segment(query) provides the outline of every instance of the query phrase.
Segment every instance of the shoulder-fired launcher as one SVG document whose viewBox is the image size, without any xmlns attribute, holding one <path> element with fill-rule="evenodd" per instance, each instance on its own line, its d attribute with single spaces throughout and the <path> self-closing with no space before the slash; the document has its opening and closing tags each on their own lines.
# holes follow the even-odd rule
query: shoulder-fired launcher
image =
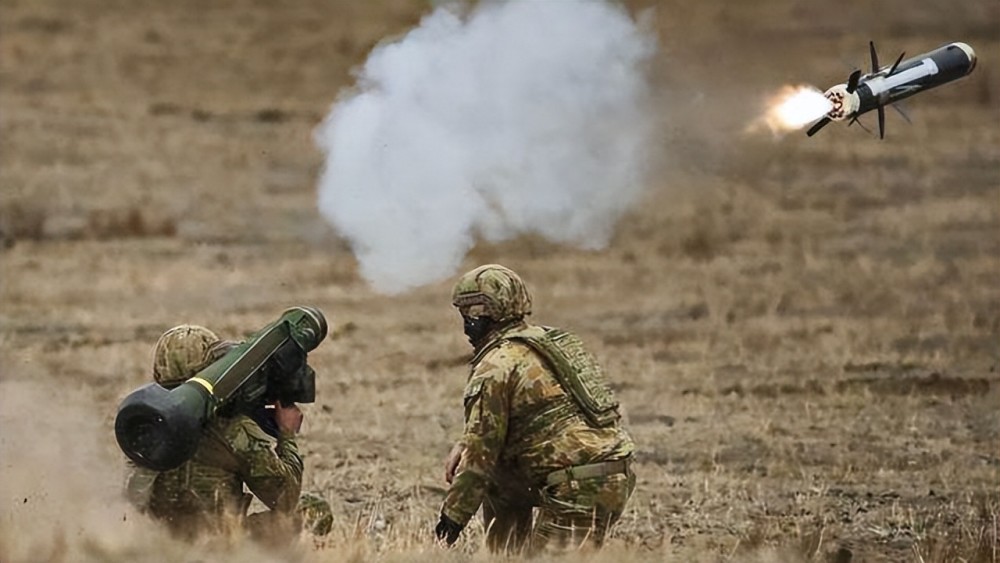
<svg viewBox="0 0 1000 563">
<path fill-rule="evenodd" d="M 266 326 L 178 387 L 169 390 L 155 383 L 147 384 L 128 395 L 120 404 L 115 422 L 116 440 L 126 456 L 138 465 L 162 472 L 177 467 L 193 456 L 199 444 L 202 429 L 221 407 L 234 407 L 238 411 L 249 411 L 266 401 L 279 400 L 284 404 L 313 402 L 315 398 L 314 374 L 306 364 L 306 354 L 316 348 L 327 335 L 327 322 L 320 310 L 310 307 L 294 307 L 285 311 L 278 320 Z"/>
</svg>

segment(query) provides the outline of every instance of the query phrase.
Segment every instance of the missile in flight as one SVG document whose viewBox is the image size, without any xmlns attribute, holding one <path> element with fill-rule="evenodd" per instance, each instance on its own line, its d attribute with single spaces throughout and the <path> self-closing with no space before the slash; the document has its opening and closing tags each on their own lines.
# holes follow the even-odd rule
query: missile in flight
<svg viewBox="0 0 1000 563">
<path fill-rule="evenodd" d="M 961 78 L 971 73 L 976 66 L 977 58 L 973 49 L 966 43 L 956 42 L 944 45 L 932 51 L 904 60 L 902 52 L 891 66 L 880 67 L 874 43 L 870 41 L 871 72 L 863 75 L 861 70 L 852 71 L 846 83 L 836 85 L 827 90 L 824 95 L 834 106 L 806 132 L 808 136 L 812 136 L 832 121 L 850 120 L 848 125 L 852 125 L 862 115 L 873 110 L 877 110 L 880 139 L 885 137 L 885 107 L 916 94 Z M 901 112 L 897 106 L 892 106 Z"/>
</svg>

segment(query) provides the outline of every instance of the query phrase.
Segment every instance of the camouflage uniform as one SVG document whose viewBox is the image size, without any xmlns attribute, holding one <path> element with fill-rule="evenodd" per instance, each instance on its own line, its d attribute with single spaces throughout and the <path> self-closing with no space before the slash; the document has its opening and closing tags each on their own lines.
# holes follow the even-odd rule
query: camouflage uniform
<svg viewBox="0 0 1000 563">
<path fill-rule="evenodd" d="M 443 504 L 442 514 L 463 527 L 482 505 L 489 549 L 514 551 L 527 547 L 534 552 L 547 546 L 576 547 L 586 542 L 600 547 L 610 526 L 620 517 L 636 482 L 630 461 L 635 445 L 619 420 L 617 405 L 605 384 L 600 368 L 575 336 L 563 331 L 527 324 L 522 318 L 530 312 L 530 297 L 516 273 L 499 266 L 488 264 L 465 275 L 456 286 L 454 300 L 464 315 L 486 315 L 497 321 L 497 327 L 477 345 L 464 395 L 465 425 L 462 441 L 465 447 L 457 474 Z"/>
<path fill-rule="evenodd" d="M 257 537 L 265 539 L 289 538 L 305 525 L 312 532 L 321 535 L 329 532 L 332 522 L 329 504 L 321 498 L 307 493 L 300 496 L 303 462 L 293 436 L 280 433 L 277 439 L 269 435 L 249 416 L 237 414 L 232 416 L 215 416 L 204 429 L 195 456 L 176 469 L 159 472 L 129 464 L 130 473 L 126 485 L 126 495 L 131 503 L 167 525 L 173 532 L 189 537 L 202 532 L 220 532 L 245 526 Z M 176 386 L 225 354 L 235 344 L 221 341 L 212 333 L 202 327 L 183 325 L 165 333 L 157 344 L 154 363 L 154 379 L 166 388 Z M 253 496 L 244 492 L 244 485 L 271 510 L 245 517 Z"/>
</svg>

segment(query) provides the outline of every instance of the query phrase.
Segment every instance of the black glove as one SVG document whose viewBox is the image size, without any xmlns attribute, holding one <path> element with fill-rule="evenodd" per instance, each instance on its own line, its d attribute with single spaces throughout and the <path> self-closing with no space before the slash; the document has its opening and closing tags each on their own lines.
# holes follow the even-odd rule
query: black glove
<svg viewBox="0 0 1000 563">
<path fill-rule="evenodd" d="M 435 534 L 438 539 L 445 542 L 450 547 L 458 538 L 464 526 L 455 522 L 442 513 L 439 521 L 435 528 Z"/>
</svg>

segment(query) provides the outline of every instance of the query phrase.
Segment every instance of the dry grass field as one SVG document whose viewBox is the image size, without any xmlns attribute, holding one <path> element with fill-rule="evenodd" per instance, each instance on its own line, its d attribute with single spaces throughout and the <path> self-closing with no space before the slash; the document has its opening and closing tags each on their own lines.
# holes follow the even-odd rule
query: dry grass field
<svg viewBox="0 0 1000 563">
<path fill-rule="evenodd" d="M 444 489 L 440 462 L 461 428 L 461 397 L 469 351 L 445 281 L 391 298 L 376 293 L 358 276 L 355 258 L 316 211 L 316 179 L 323 161 L 312 133 L 374 44 L 413 27 L 432 7 L 423 1 L 0 0 L 0 561 L 486 560 L 478 523 L 446 554 L 429 541 Z M 657 166 L 641 205 L 625 217 L 605 251 L 579 251 L 530 237 L 475 247 L 462 268 L 497 261 L 520 271 L 535 294 L 535 320 L 576 330 L 609 369 L 637 441 L 639 486 L 602 559 L 704 561 L 997 561 L 1000 556 L 1000 8 L 994 0 L 685 2 L 629 2 L 636 14 L 651 5 L 661 47 L 652 72 L 662 133 L 652 150 Z M 123 463 L 111 432 L 116 406 L 124 395 L 149 379 L 152 347 L 161 331 L 185 321 L 203 324 L 230 338 L 256 330 L 296 303 L 318 306 L 331 322 L 331 336 L 310 358 L 318 374 L 318 402 L 305 406 L 306 487 L 330 499 L 338 519 L 330 537 L 276 553 L 242 542 L 180 544 L 128 509 L 118 495 Z M 801 131 L 779 138 L 743 134 L 766 94 L 787 83 L 827 86 L 845 79 L 851 64 L 866 64 L 868 40 L 874 38 L 886 60 L 962 40 L 977 49 L 980 65 L 970 77 L 908 101 L 912 126 L 890 110 L 886 141 L 836 124 L 809 140 Z"/>
</svg>

